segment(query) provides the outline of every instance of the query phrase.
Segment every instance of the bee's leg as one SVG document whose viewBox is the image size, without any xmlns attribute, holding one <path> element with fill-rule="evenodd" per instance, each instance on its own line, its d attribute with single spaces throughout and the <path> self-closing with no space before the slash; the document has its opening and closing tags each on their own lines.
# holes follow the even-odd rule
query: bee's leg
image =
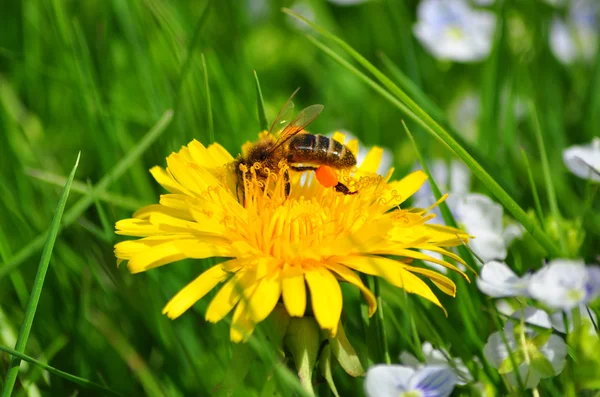
<svg viewBox="0 0 600 397">
<path fill-rule="evenodd" d="M 356 191 L 350 191 L 348 187 L 340 182 L 338 182 L 338 184 L 333 188 L 338 192 L 345 194 L 343 195 L 348 195 L 355 194 L 358 192 Z"/>
<path fill-rule="evenodd" d="M 289 168 L 293 170 L 298 172 L 309 171 L 316 171 L 318 167 L 306 166 L 295 166 L 289 165 Z"/>
<path fill-rule="evenodd" d="M 286 170 L 283 175 L 284 175 L 285 192 L 285 196 L 286 198 L 289 197 L 291 190 L 291 186 L 289 172 Z"/>
</svg>

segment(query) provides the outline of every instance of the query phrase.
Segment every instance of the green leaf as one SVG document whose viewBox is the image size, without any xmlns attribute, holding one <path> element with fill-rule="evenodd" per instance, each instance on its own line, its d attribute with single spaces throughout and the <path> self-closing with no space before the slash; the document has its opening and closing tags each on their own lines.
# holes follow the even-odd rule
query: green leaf
<svg viewBox="0 0 600 397">
<path fill-rule="evenodd" d="M 552 334 L 551 330 L 550 332 L 542 332 L 536 335 L 531 341 L 531 342 L 535 347 L 539 349 L 540 348 L 547 343 Z"/>
<path fill-rule="evenodd" d="M 264 102 L 262 93 L 259 80 L 256 71 L 254 71 L 255 82 L 256 86 L 257 104 L 257 108 L 259 123 L 259 127 L 261 131 L 268 130 L 268 123 L 266 115 Z"/>
<path fill-rule="evenodd" d="M 320 356 L 319 361 L 319 367 L 322 374 L 326 380 L 331 390 L 335 397 L 340 397 L 334 382 L 332 374 L 332 362 L 331 358 L 332 356 L 332 352 L 331 345 L 327 344 L 323 349 Z"/>
<path fill-rule="evenodd" d="M 286 334 L 291 319 L 283 305 L 277 305 L 275 308 L 263 323 L 263 327 L 268 338 L 279 351 L 283 354 L 283 340 Z"/>
<path fill-rule="evenodd" d="M 307 317 L 301 318 L 292 318 L 285 339 L 285 343 L 288 349 L 292 354 L 302 386 L 311 395 L 315 395 L 312 383 L 312 374 L 315 366 L 320 343 L 320 338 L 319 327 L 314 318 Z"/>
<path fill-rule="evenodd" d="M 576 363 L 576 371 L 573 372 L 576 382 L 583 388 L 591 388 L 600 387 L 600 371 L 597 370 L 600 368 L 600 356 L 598 353 L 600 350 L 600 339 L 597 334 L 590 332 L 590 325 L 584 324 L 567 335 L 567 339 L 569 354 Z"/>
<path fill-rule="evenodd" d="M 241 343 L 233 345 L 233 350 L 222 385 L 225 390 L 231 391 L 244 380 L 257 356 L 256 352 L 246 343 Z"/>
<path fill-rule="evenodd" d="M 15 352 L 23 353 L 25 350 L 37 308 L 56 239 L 60 229 L 61 220 L 69 194 L 72 182 L 79 163 L 80 152 L 74 166 L 68 178 L 61 195 L 45 242 L 30 296 L 25 312 L 23 322 L 20 329 L 15 348 Z M 4 397 L 9 397 L 12 393 L 13 388 L 16 381 L 21 360 L 18 356 L 13 356 L 8 369 L 2 395 Z"/>
<path fill-rule="evenodd" d="M 335 43 L 379 80 L 385 89 L 351 65 L 340 56 L 316 39 L 308 36 L 309 40 L 339 63 L 364 81 L 400 109 L 403 113 L 441 141 L 469 167 L 475 177 L 479 179 L 504 206 L 530 233 L 535 240 L 550 254 L 555 257 L 561 256 L 562 252 L 515 201 L 464 148 L 440 125 L 425 112 L 407 95 L 386 76 L 365 58 L 344 41 L 318 25 L 290 9 L 282 8 L 284 12 L 305 23 L 328 39 Z"/>
<path fill-rule="evenodd" d="M 530 364 L 531 368 L 540 374 L 542 378 L 549 377 L 556 375 L 553 367 L 549 360 L 539 351 L 530 351 L 531 358 Z"/>
<path fill-rule="evenodd" d="M 498 372 L 503 375 L 507 374 L 513 371 L 521 365 L 524 361 L 524 357 L 523 352 L 520 350 L 512 353 L 513 359 L 511 357 L 507 357 L 502 363 L 498 369 Z"/>
<path fill-rule="evenodd" d="M 333 353 L 339 363 L 345 371 L 345 372 L 354 377 L 360 376 L 364 374 L 364 370 L 356 353 L 346 336 L 342 324 L 339 324 L 337 335 L 333 338 L 329 338 Z"/>
</svg>

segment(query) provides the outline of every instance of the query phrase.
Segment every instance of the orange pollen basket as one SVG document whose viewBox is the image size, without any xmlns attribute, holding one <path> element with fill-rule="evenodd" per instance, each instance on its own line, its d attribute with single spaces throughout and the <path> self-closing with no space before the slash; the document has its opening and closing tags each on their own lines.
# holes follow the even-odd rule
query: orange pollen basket
<svg viewBox="0 0 600 397">
<path fill-rule="evenodd" d="M 338 177 L 334 169 L 330 166 L 322 165 L 315 171 L 316 177 L 319 183 L 323 186 L 327 188 L 336 186 L 339 182 Z"/>
</svg>

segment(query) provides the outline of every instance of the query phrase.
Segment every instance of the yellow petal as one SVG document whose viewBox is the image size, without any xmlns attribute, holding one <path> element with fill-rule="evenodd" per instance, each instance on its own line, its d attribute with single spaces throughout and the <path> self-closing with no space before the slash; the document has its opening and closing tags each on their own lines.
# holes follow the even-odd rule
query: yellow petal
<svg viewBox="0 0 600 397">
<path fill-rule="evenodd" d="M 376 299 L 374 295 L 363 283 L 359 276 L 353 271 L 344 266 L 335 263 L 331 263 L 327 262 L 329 263 L 324 263 L 325 266 L 336 273 L 339 277 L 345 281 L 350 283 L 358 287 L 361 291 L 368 305 L 368 311 L 369 317 L 373 315 L 377 308 L 377 303 Z"/>
<path fill-rule="evenodd" d="M 370 173 L 377 173 L 380 165 L 383 153 L 383 149 L 379 147 L 372 147 L 370 151 L 367 154 L 362 163 L 359 167 L 359 173 L 363 174 Z"/>
<path fill-rule="evenodd" d="M 306 289 L 303 269 L 299 266 L 292 266 L 285 263 L 281 280 L 283 300 L 285 307 L 289 315 L 293 317 L 301 317 L 304 315 L 306 307 Z"/>
<path fill-rule="evenodd" d="M 419 246 L 419 249 L 427 250 L 428 251 L 432 251 L 448 257 L 460 263 L 466 267 L 474 273 L 477 274 L 477 272 L 473 269 L 459 256 L 451 252 L 440 247 L 429 245 L 425 245 L 423 246 Z"/>
<path fill-rule="evenodd" d="M 226 246 L 220 246 L 204 242 L 201 239 L 196 238 L 192 239 L 178 239 L 165 242 L 138 253 L 131 257 L 128 264 L 128 268 L 132 274 L 144 271 L 186 258 L 194 258 L 199 259 L 216 256 L 230 256 L 230 249 Z"/>
<path fill-rule="evenodd" d="M 174 244 L 177 249 L 184 254 L 186 258 L 201 259 L 212 257 L 233 257 L 232 251 L 229 242 L 225 238 L 217 236 L 202 235 L 194 239 L 186 239 L 174 240 Z"/>
<path fill-rule="evenodd" d="M 162 231 L 165 233 L 204 233 L 216 235 L 222 235 L 225 230 L 224 226 L 219 222 L 208 219 L 204 222 L 196 222 L 174 217 L 160 212 L 155 212 L 150 215 L 149 222 L 157 226 Z"/>
<path fill-rule="evenodd" d="M 186 160 L 184 157 L 178 154 L 171 154 L 167 159 L 168 171 L 172 174 L 176 181 L 180 183 L 184 188 L 189 190 L 193 195 L 200 195 L 210 187 L 219 185 L 219 181 L 206 169 L 191 161 Z"/>
<path fill-rule="evenodd" d="M 427 180 L 427 176 L 421 169 L 408 175 L 399 181 L 394 181 L 388 184 L 386 190 L 379 200 L 384 208 L 388 209 L 397 206 L 401 204 L 419 190 L 426 181 Z"/>
<path fill-rule="evenodd" d="M 457 272 L 463 276 L 466 280 L 470 282 L 469 277 L 457 267 L 443 260 L 438 259 L 417 251 L 405 249 L 396 249 L 392 255 L 402 256 L 435 263 Z M 422 249 L 427 249 L 426 247 Z M 462 264 L 462 258 L 461 261 Z"/>
<path fill-rule="evenodd" d="M 217 143 L 214 143 L 208 146 L 208 150 L 212 156 L 218 166 L 224 165 L 235 160 L 232 156 L 224 147 Z"/>
<path fill-rule="evenodd" d="M 305 276 L 311 295 L 312 306 L 315 317 L 321 328 L 329 330 L 333 336 L 335 336 L 340 318 L 342 309 L 342 298 L 341 289 L 338 282 L 331 272 L 321 266 L 317 266 L 309 269 L 305 269 Z"/>
<path fill-rule="evenodd" d="M 128 268 L 131 273 L 138 273 L 173 262 L 183 259 L 186 257 L 175 245 L 173 241 L 169 241 L 152 247 L 133 256 L 129 261 Z"/>
<path fill-rule="evenodd" d="M 246 341 L 252 333 L 254 329 L 255 323 L 252 321 L 250 313 L 248 309 L 246 301 L 240 301 L 236 308 L 232 319 L 232 323 L 230 329 L 230 338 L 234 343 L 238 343 L 242 341 Z"/>
<path fill-rule="evenodd" d="M 279 269 L 275 269 L 273 273 L 263 278 L 259 283 L 249 300 L 248 305 L 251 314 L 251 318 L 254 323 L 258 323 L 262 321 L 272 312 L 276 305 L 281 294 L 281 281 L 280 276 L 281 274 Z"/>
<path fill-rule="evenodd" d="M 345 142 L 345 138 L 346 138 L 345 134 L 342 133 L 338 131 L 337 131 L 333 133 L 332 139 L 342 144 L 346 143 Z"/>
<path fill-rule="evenodd" d="M 353 139 L 349 141 L 346 144 L 347 149 L 349 149 L 352 154 L 356 157 L 358 156 L 359 147 L 357 139 Z"/>
<path fill-rule="evenodd" d="M 144 237 L 156 235 L 164 234 L 157 226 L 152 224 L 148 220 L 142 219 L 138 219 L 130 218 L 118 221 L 115 226 L 116 230 L 115 233 L 121 235 L 133 236 L 138 237 Z"/>
<path fill-rule="evenodd" d="M 129 240 L 117 243 L 114 248 L 115 255 L 118 259 L 123 260 L 129 260 L 135 255 L 165 242 L 165 241 L 172 240 L 172 236 L 155 236 L 142 239 L 134 240 Z"/>
<path fill-rule="evenodd" d="M 425 276 L 431 280 L 441 291 L 455 298 L 456 290 L 456 286 L 454 282 L 449 278 L 443 274 L 429 269 L 405 265 L 403 267 L 407 270 L 413 273 L 421 274 Z"/>
<path fill-rule="evenodd" d="M 438 299 L 428 286 L 419 278 L 403 268 L 397 261 L 388 258 L 368 256 L 349 256 L 345 257 L 334 257 L 329 260 L 335 261 L 363 273 L 378 276 L 383 278 L 391 284 L 397 287 L 405 289 L 407 292 L 417 294 L 432 302 L 444 310 Z"/>
<path fill-rule="evenodd" d="M 223 270 L 221 264 L 214 266 L 204 272 L 175 295 L 167 304 L 164 308 L 162 313 L 167 315 L 169 318 L 174 319 L 178 317 L 195 304 L 199 300 L 203 297 L 218 284 L 226 279 L 229 274 Z"/>
<path fill-rule="evenodd" d="M 156 166 L 152 168 L 151 167 L 150 172 L 156 181 L 164 188 L 169 192 L 172 193 L 188 194 L 190 192 L 184 188 L 181 184 L 174 180 L 169 173 L 167 173 L 162 167 Z"/>
<path fill-rule="evenodd" d="M 403 284 L 402 288 L 404 288 L 407 292 L 411 293 L 416 294 L 430 301 L 442 309 L 447 317 L 447 312 L 442 305 L 436 296 L 427 284 L 419 278 L 413 274 L 408 271 L 401 269 L 400 272 Z"/>
<path fill-rule="evenodd" d="M 240 271 L 233 276 L 218 292 L 209 304 L 205 315 L 205 319 L 210 322 L 216 323 L 226 316 L 240 300 L 247 301 L 255 287 L 257 282 L 255 272 L 251 271 Z"/>
</svg>

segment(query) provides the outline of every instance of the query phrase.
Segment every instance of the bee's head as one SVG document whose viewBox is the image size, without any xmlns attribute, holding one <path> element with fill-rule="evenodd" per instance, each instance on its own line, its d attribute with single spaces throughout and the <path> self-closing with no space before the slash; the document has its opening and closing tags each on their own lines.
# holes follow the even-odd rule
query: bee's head
<svg viewBox="0 0 600 397">
<path fill-rule="evenodd" d="M 271 140 L 261 140 L 249 146 L 245 157 L 248 163 L 248 164 L 259 163 L 263 163 L 272 156 L 271 150 L 275 142 Z"/>
</svg>

